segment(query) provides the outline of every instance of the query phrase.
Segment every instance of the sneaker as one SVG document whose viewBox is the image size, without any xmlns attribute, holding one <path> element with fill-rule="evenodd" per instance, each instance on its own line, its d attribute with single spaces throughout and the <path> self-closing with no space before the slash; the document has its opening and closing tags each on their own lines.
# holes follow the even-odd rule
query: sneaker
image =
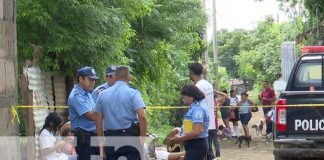
<svg viewBox="0 0 324 160">
<path fill-rule="evenodd" d="M 272 139 L 273 135 L 271 131 L 270 133 L 266 135 L 266 138 L 271 139 Z"/>
<path fill-rule="evenodd" d="M 225 128 L 225 135 L 228 136 L 230 135 L 231 137 L 232 133 L 231 130 L 229 128 Z"/>
<path fill-rule="evenodd" d="M 219 157 L 217 157 L 213 160 L 221 160 L 221 158 Z"/>
</svg>

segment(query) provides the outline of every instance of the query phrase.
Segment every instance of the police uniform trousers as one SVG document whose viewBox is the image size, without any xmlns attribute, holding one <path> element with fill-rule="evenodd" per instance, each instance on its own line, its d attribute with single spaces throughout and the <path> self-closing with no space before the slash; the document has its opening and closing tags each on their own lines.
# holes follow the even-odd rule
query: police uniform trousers
<svg viewBox="0 0 324 160">
<path fill-rule="evenodd" d="M 122 129 L 120 130 L 108 130 L 104 132 L 105 136 L 108 140 L 109 142 L 109 137 L 134 137 L 134 141 L 132 140 L 128 146 L 121 146 L 120 148 L 116 148 L 112 146 L 106 146 L 105 148 L 106 160 L 118 160 L 119 157 L 126 157 L 127 159 L 128 160 L 141 160 L 141 154 L 139 153 L 143 153 L 142 149 L 144 148 L 142 146 L 140 150 L 132 146 L 141 146 L 140 143 L 140 137 L 133 134 L 130 129 Z"/>
<path fill-rule="evenodd" d="M 199 138 L 190 140 L 184 142 L 185 152 L 186 150 L 185 156 L 185 160 L 205 160 L 203 159 L 207 156 L 208 150 L 208 142 L 207 138 Z"/>
<path fill-rule="evenodd" d="M 98 147 L 93 147 L 89 145 L 91 145 L 91 141 L 91 137 L 93 137 L 97 136 L 97 134 L 93 132 L 89 132 L 80 128 L 76 128 L 75 131 L 74 131 L 77 138 L 77 143 L 76 150 L 78 157 L 77 159 L 80 160 L 89 160 L 91 159 L 91 155 L 98 155 L 100 154 L 99 149 Z M 94 138 L 92 138 L 92 139 L 96 139 Z"/>
</svg>

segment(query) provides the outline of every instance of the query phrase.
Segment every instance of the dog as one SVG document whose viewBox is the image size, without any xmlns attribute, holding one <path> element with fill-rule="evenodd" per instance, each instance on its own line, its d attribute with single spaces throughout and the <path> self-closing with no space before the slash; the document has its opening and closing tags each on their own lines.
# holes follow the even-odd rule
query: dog
<svg viewBox="0 0 324 160">
<path fill-rule="evenodd" d="M 262 135 L 263 130 L 264 126 L 264 121 L 262 120 L 261 119 L 259 124 L 256 124 L 252 125 L 252 128 L 255 129 L 256 135 L 258 136 Z"/>
<path fill-rule="evenodd" d="M 249 148 L 250 141 L 252 140 L 251 137 L 252 136 L 248 136 L 242 135 L 243 136 L 239 136 L 237 139 L 236 143 L 235 144 L 239 143 L 239 148 L 241 148 L 241 145 L 244 140 L 245 140 L 247 148 L 248 147 Z"/>
<path fill-rule="evenodd" d="M 217 133 L 220 140 L 221 140 L 225 138 L 226 138 L 225 133 L 225 127 L 223 125 L 219 125 L 218 129 L 218 133 Z"/>
</svg>

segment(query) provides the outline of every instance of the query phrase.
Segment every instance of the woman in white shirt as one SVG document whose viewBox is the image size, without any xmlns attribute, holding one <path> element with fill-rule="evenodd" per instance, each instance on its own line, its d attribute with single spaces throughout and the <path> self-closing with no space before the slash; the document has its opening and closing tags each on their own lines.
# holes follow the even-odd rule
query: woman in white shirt
<svg viewBox="0 0 324 160">
<path fill-rule="evenodd" d="M 62 118 L 55 112 L 51 112 L 46 118 L 45 123 L 43 127 L 40 132 L 40 141 L 41 159 L 44 160 L 61 160 L 60 156 L 61 154 L 61 150 L 62 146 L 65 146 L 70 141 L 63 141 L 57 142 L 57 140 L 55 137 L 56 134 L 60 127 L 62 122 Z"/>
<path fill-rule="evenodd" d="M 229 96 L 230 102 L 230 106 L 232 106 L 231 111 L 231 115 L 230 120 L 233 124 L 233 132 L 232 136 L 233 138 L 237 138 L 239 130 L 238 125 L 239 120 L 240 122 L 239 113 L 239 108 L 236 107 L 239 101 L 240 101 L 238 97 L 236 95 L 236 91 L 234 90 L 230 90 L 230 98 Z"/>
</svg>

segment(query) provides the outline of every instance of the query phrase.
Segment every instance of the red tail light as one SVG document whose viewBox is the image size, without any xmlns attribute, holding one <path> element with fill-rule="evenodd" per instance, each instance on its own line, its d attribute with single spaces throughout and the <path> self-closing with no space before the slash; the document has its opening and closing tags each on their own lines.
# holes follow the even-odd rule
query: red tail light
<svg viewBox="0 0 324 160">
<path fill-rule="evenodd" d="M 277 102 L 276 115 L 276 127 L 278 131 L 283 132 L 281 131 L 286 131 L 286 103 L 286 99 L 281 99 Z"/>
</svg>

